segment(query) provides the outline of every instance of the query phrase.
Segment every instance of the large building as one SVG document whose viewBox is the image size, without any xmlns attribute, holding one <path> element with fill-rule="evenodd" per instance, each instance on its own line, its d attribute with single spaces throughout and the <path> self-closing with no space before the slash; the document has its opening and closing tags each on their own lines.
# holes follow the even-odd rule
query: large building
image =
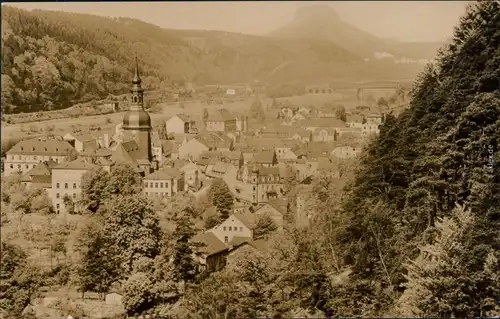
<svg viewBox="0 0 500 319">
<path fill-rule="evenodd" d="M 74 148 L 66 141 L 55 139 L 34 138 L 36 139 L 23 140 L 18 143 L 7 152 L 4 161 L 4 173 L 6 176 L 16 172 L 26 173 L 42 162 L 51 160 L 60 163 L 64 162 Z"/>
<path fill-rule="evenodd" d="M 144 109 L 144 91 L 141 85 L 141 79 L 139 75 L 138 63 L 136 57 L 136 66 L 134 76 L 132 81 L 131 96 L 131 105 L 129 111 L 124 115 L 123 122 L 123 130 L 130 133 L 137 144 L 138 148 L 135 152 L 134 158 L 138 165 L 146 175 L 152 171 L 153 167 L 153 156 L 151 142 L 151 132 L 152 128 L 151 123 L 151 119 L 149 115 Z"/>
</svg>

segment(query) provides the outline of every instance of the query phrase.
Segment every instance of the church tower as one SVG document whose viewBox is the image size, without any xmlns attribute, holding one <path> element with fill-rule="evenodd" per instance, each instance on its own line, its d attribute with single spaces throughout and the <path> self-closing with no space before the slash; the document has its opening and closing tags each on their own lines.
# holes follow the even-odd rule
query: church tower
<svg viewBox="0 0 500 319">
<path fill-rule="evenodd" d="M 151 163 L 153 158 L 152 154 L 151 139 L 151 131 L 152 129 L 150 116 L 144 109 L 144 91 L 141 85 L 141 80 L 139 74 L 138 62 L 136 57 L 136 63 L 134 76 L 132 82 L 130 108 L 128 112 L 124 115 L 123 124 L 123 130 L 131 132 L 139 148 L 136 158 L 137 161 L 146 174 L 151 171 Z"/>
</svg>

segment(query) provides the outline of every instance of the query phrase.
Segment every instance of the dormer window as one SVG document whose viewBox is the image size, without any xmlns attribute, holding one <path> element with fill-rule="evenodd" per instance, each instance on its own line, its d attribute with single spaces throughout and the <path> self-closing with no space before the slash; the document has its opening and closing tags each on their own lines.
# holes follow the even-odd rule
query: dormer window
<svg viewBox="0 0 500 319">
<path fill-rule="evenodd" d="M 32 147 L 32 151 L 35 151 L 35 147 Z"/>
<path fill-rule="evenodd" d="M 54 149 L 57 151 L 55 152 L 58 152 L 58 148 Z"/>
<path fill-rule="evenodd" d="M 23 147 L 21 147 L 21 151 L 23 151 Z"/>
<path fill-rule="evenodd" d="M 45 153 L 47 150 L 46 146 L 44 149 Z"/>
</svg>

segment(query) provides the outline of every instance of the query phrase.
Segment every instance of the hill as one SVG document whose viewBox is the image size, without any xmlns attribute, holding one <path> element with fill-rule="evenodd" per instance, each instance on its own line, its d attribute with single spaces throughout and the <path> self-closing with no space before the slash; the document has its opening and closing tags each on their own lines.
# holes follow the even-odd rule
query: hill
<svg viewBox="0 0 500 319">
<path fill-rule="evenodd" d="M 353 271 L 349 284 L 334 292 L 338 297 L 334 304 L 338 312 L 344 315 L 387 315 L 392 308 L 398 316 L 450 316 L 465 317 L 499 313 L 498 300 L 500 288 L 498 279 L 500 238 L 497 233 L 500 226 L 500 173 L 498 166 L 500 138 L 500 3 L 496 1 L 485 1 L 469 7 L 456 30 L 452 42 L 439 57 L 436 64 L 428 67 L 417 80 L 409 108 L 398 117 L 389 116 L 381 129 L 380 136 L 366 149 L 355 179 L 347 189 L 347 194 L 340 211 L 329 210 L 325 213 L 338 228 L 331 231 L 327 242 L 336 242 L 337 252 L 344 252 L 344 261 Z M 365 299 L 352 308 L 352 300 L 357 296 Z"/>
<path fill-rule="evenodd" d="M 260 81 L 269 83 L 327 81 L 333 79 L 409 78 L 414 76 L 418 68 L 407 66 L 389 69 L 384 66 L 367 63 L 357 55 L 333 43 L 314 40 L 278 39 L 224 32 L 167 30 L 138 20 L 127 18 L 108 18 L 90 15 L 36 10 L 28 11 L 6 6 L 2 10 L 2 104 L 4 113 L 30 112 L 66 108 L 74 104 L 105 97 L 109 94 L 119 95 L 127 92 L 135 54 L 141 62 L 144 84 L 147 89 L 159 89 L 180 85 L 186 80 L 198 84 L 209 84 Z"/>
<path fill-rule="evenodd" d="M 350 24 L 345 21 L 328 5 L 313 5 L 301 7 L 297 11 L 295 17 L 290 23 L 272 32 L 271 36 L 283 38 L 290 38 L 313 39 L 332 42 L 364 58 L 373 58 L 375 52 L 392 54 L 396 58 L 404 58 L 417 60 L 422 59 L 430 59 L 434 58 L 438 49 L 445 43 L 407 43 L 398 41 L 381 39 Z"/>
</svg>

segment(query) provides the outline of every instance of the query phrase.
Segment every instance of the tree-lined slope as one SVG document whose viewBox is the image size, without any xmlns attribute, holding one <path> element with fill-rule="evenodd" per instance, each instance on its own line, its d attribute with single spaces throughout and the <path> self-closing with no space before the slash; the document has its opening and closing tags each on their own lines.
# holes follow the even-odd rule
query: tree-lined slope
<svg viewBox="0 0 500 319">
<path fill-rule="evenodd" d="M 485 1 L 470 7 L 455 31 L 452 43 L 442 51 L 436 65 L 428 67 L 416 83 L 410 108 L 397 118 L 389 117 L 377 139 L 370 146 L 365 154 L 355 180 L 350 187 L 341 215 L 346 224 L 329 239 L 338 243 L 339 251 L 345 251 L 344 261 L 354 270 L 345 296 L 356 296 L 362 291 L 370 300 L 350 312 L 355 314 L 386 313 L 398 299 L 405 286 L 409 287 L 399 302 L 398 311 L 406 315 L 431 315 L 482 316 L 499 312 L 498 297 L 500 293 L 498 278 L 500 242 L 500 172 L 498 165 L 500 138 L 500 3 L 496 1 Z M 334 305 L 345 315 L 350 301 L 347 299 Z"/>
<path fill-rule="evenodd" d="M 390 67 L 371 64 L 337 44 L 317 40 L 279 39 L 223 32 L 203 31 L 166 30 L 154 25 L 130 18 L 110 18 L 81 14 L 35 10 L 27 11 L 7 6 L 2 8 L 2 105 L 5 113 L 24 112 L 66 108 L 77 102 L 83 102 L 113 94 L 127 93 L 135 54 L 141 62 L 144 85 L 148 88 L 168 88 L 186 81 L 202 84 L 210 84 L 260 81 L 278 83 L 294 81 L 305 83 L 342 79 L 407 78 L 415 75 L 415 67 L 407 66 Z"/>
</svg>

